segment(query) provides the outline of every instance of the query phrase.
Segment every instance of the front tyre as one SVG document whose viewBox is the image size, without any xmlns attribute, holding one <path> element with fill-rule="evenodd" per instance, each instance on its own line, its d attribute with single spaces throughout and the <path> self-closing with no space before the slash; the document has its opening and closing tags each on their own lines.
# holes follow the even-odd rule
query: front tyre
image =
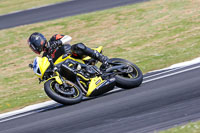
<svg viewBox="0 0 200 133">
<path fill-rule="evenodd" d="M 69 88 L 63 88 L 63 86 L 58 84 L 54 79 L 52 79 L 48 81 L 44 84 L 44 89 L 47 95 L 52 99 L 59 103 L 67 105 L 74 104 L 81 102 L 82 98 L 82 92 L 80 88 L 75 84 L 67 80 L 66 79 L 66 83 L 68 87 Z"/>
<path fill-rule="evenodd" d="M 130 67 L 132 70 L 133 71 L 129 73 L 125 73 L 118 75 L 115 76 L 116 80 L 116 85 L 121 88 L 127 89 L 131 89 L 132 88 L 137 87 L 141 84 L 143 80 L 143 76 L 142 72 L 136 65 L 129 61 L 124 59 L 118 58 L 111 58 L 110 61 L 114 63 L 125 64 L 129 66 L 130 66 Z"/>
</svg>

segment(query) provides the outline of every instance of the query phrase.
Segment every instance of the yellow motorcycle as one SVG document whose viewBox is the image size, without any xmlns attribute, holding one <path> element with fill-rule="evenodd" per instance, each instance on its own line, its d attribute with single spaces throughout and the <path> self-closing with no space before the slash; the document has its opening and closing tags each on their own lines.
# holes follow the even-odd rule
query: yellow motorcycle
<svg viewBox="0 0 200 133">
<path fill-rule="evenodd" d="M 115 86 L 126 89 L 137 87 L 142 83 L 143 79 L 143 75 L 140 69 L 134 64 L 126 60 L 118 58 L 113 58 L 109 59 L 107 68 L 101 69 L 101 67 L 97 67 L 96 65 L 98 61 L 90 57 L 86 57 L 81 60 L 80 59 L 76 59 L 69 55 L 63 55 L 54 62 L 50 56 L 44 57 L 35 57 L 33 64 L 29 64 L 29 68 L 30 66 L 38 77 L 40 82 L 45 81 L 44 85 L 44 89 L 47 95 L 52 99 L 62 104 L 73 104 L 81 102 L 83 96 L 88 97 L 93 97 L 101 95 L 113 89 Z M 93 49 L 101 53 L 103 47 L 101 46 L 95 49 Z"/>
</svg>

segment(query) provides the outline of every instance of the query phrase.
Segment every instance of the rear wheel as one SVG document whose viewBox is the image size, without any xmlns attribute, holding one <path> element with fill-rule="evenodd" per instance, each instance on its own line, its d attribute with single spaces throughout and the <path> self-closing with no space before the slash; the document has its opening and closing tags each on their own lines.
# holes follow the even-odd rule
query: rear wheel
<svg viewBox="0 0 200 133">
<path fill-rule="evenodd" d="M 57 102 L 59 102 L 59 103 L 68 105 L 69 104 L 75 104 L 81 102 L 82 98 L 82 92 L 79 87 L 75 84 L 67 80 L 65 81 L 67 85 L 67 87 L 59 84 L 53 79 L 52 79 L 48 81 L 44 84 L 44 89 L 46 93 L 49 97 Z"/>
<path fill-rule="evenodd" d="M 118 58 L 112 58 L 109 60 L 113 63 L 123 64 L 128 65 L 128 66 L 127 70 L 125 70 L 126 72 L 122 74 L 116 75 L 116 85 L 121 88 L 127 89 L 131 89 L 132 88 L 137 87 L 142 83 L 143 79 L 143 75 L 141 71 L 136 65 L 129 61 L 124 59 Z"/>
</svg>

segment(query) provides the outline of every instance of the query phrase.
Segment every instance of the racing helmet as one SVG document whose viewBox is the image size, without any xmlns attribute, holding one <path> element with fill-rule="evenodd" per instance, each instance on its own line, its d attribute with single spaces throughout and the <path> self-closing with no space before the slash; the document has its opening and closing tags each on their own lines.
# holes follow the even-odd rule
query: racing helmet
<svg viewBox="0 0 200 133">
<path fill-rule="evenodd" d="M 45 46 L 45 45 L 47 42 L 46 38 L 40 33 L 36 32 L 32 34 L 31 35 L 28 40 L 28 44 L 29 46 L 32 50 L 34 52 L 37 54 L 40 54 L 43 50 Z"/>
</svg>

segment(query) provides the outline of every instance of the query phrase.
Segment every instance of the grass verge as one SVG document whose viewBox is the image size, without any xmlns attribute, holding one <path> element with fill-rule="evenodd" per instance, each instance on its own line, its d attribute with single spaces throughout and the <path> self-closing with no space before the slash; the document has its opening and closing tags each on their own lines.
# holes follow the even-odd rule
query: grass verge
<svg viewBox="0 0 200 133">
<path fill-rule="evenodd" d="M 184 125 L 172 128 L 173 129 L 169 129 L 165 131 L 161 131 L 160 133 L 200 133 L 200 122 L 194 122 Z"/>
<path fill-rule="evenodd" d="M 67 1 L 65 0 L 0 0 L 0 15 L 1 15 L 17 11 L 28 9 L 36 7 L 39 7 L 51 4 L 54 4 L 60 2 Z"/>
<path fill-rule="evenodd" d="M 91 47 L 95 47 L 100 45 L 104 46 L 104 54 L 111 58 L 114 57 L 118 57 L 130 60 L 139 66 L 142 70 L 145 73 L 149 71 L 166 67 L 176 63 L 192 59 L 200 55 L 200 38 L 199 40 L 200 32 L 200 12 L 199 8 L 200 2 L 199 0 L 152 0 L 152 1 L 121 7 L 111 9 L 88 14 L 75 16 L 46 22 L 17 27 L 11 29 L 1 30 L 0 35 L 0 112 L 6 112 L 14 109 L 18 109 L 27 105 L 49 100 L 42 89 L 43 85 L 38 85 L 37 78 L 27 66 L 33 60 L 36 55 L 30 50 L 26 43 L 27 39 L 32 32 L 41 32 L 49 39 L 54 33 L 68 34 L 73 37 L 73 43 L 82 42 Z"/>
</svg>

